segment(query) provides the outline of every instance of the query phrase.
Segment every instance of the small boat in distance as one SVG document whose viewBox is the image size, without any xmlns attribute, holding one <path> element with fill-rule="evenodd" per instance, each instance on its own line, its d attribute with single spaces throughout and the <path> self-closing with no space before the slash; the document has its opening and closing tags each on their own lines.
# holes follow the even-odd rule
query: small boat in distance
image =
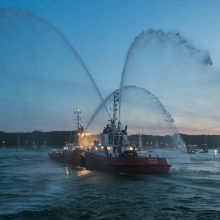
<svg viewBox="0 0 220 220">
<path fill-rule="evenodd" d="M 188 154 L 195 154 L 196 153 L 196 149 L 192 148 L 188 148 L 187 151 Z"/>
<path fill-rule="evenodd" d="M 220 152 L 220 148 L 218 148 L 214 150 L 214 152 L 215 154 L 219 154 Z"/>
<path fill-rule="evenodd" d="M 201 152 L 200 150 L 200 153 L 208 153 L 208 148 L 203 148 Z"/>
<path fill-rule="evenodd" d="M 119 93 L 115 91 L 113 102 L 113 117 L 104 129 L 102 135 L 102 144 L 93 146 L 89 149 L 85 150 L 84 155 L 85 164 L 87 169 L 92 170 L 98 170 L 106 172 L 122 173 L 133 174 L 165 174 L 169 172 L 171 166 L 166 158 L 152 157 L 146 149 L 146 155 L 143 155 L 143 148 L 141 154 L 138 153 L 138 149 L 133 146 L 129 146 L 128 140 L 127 129 L 127 124 L 124 129 L 121 129 L 121 124 L 119 120 L 117 124 L 117 115 L 119 99 Z M 141 140 L 140 142 L 140 148 L 141 146 Z"/>
<path fill-rule="evenodd" d="M 75 141 L 66 143 L 62 151 L 58 151 L 55 149 L 54 148 L 50 154 L 49 152 L 49 157 L 53 160 L 63 163 L 68 164 L 75 166 L 84 166 L 82 154 L 84 151 L 84 150 L 80 145 L 79 136 L 83 133 L 84 129 L 82 125 L 80 123 L 81 118 L 80 117 L 81 111 L 78 107 L 74 112 L 75 117 L 77 124 L 76 129 L 77 130 L 73 131 L 74 140 Z"/>
</svg>

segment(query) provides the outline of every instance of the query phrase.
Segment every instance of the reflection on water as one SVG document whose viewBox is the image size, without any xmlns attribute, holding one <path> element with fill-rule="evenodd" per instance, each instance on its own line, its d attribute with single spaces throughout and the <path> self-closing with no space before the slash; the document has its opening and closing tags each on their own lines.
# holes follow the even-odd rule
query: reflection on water
<svg viewBox="0 0 220 220">
<path fill-rule="evenodd" d="M 66 165 L 65 168 L 65 173 L 67 177 L 70 177 L 74 175 L 77 176 L 84 176 L 89 174 L 90 172 L 90 171 L 82 167 L 74 167 Z"/>
</svg>

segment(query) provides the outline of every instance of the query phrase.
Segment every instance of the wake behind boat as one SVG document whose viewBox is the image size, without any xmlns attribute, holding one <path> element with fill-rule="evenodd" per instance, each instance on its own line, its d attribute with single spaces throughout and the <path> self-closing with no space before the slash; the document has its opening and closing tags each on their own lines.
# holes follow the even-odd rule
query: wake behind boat
<svg viewBox="0 0 220 220">
<path fill-rule="evenodd" d="M 121 124 L 119 120 L 117 124 L 117 115 L 119 99 L 119 94 L 117 91 L 114 95 L 113 110 L 113 117 L 104 129 L 102 135 L 102 141 L 101 145 L 96 145 L 92 147 L 84 152 L 84 157 L 86 168 L 90 170 L 99 170 L 107 172 L 121 173 L 136 174 L 149 174 L 168 173 L 171 166 L 168 162 L 166 158 L 152 157 L 146 149 L 144 155 L 143 153 L 144 149 L 139 149 L 139 150 L 135 147 L 129 146 L 128 139 L 127 130 L 127 126 L 123 129 L 121 129 Z"/>
<path fill-rule="evenodd" d="M 61 151 L 57 151 L 55 148 L 50 154 L 49 152 L 49 157 L 53 160 L 57 161 L 58 162 L 69 164 L 75 166 L 84 166 L 82 154 L 84 151 L 83 147 L 80 146 L 79 138 L 82 133 L 83 133 L 84 129 L 82 125 L 80 123 L 81 118 L 80 117 L 81 111 L 78 107 L 74 112 L 74 113 L 76 117 L 77 126 L 75 131 L 73 131 L 73 134 L 74 138 L 73 142 L 66 143 L 63 150 Z"/>
</svg>

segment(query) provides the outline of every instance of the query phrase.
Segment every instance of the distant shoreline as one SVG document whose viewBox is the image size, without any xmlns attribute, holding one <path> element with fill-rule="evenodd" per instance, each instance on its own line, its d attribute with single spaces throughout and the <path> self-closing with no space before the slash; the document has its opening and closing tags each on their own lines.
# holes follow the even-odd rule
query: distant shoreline
<svg viewBox="0 0 220 220">
<path fill-rule="evenodd" d="M 57 147 L 66 145 L 65 143 L 74 141 L 74 131 L 57 131 L 43 132 L 39 131 L 27 132 L 17 132 L 19 133 L 11 132 L 4 132 L 0 131 L 0 147 L 9 146 L 7 147 L 13 146 L 17 146 L 19 145 L 24 147 L 37 146 L 52 146 Z M 182 139 L 187 146 L 192 145 L 198 148 L 220 148 L 220 135 L 196 135 L 180 134 Z M 153 147 L 161 146 L 162 147 L 171 146 L 173 143 L 174 136 L 170 136 L 168 135 L 164 136 L 156 135 L 142 135 L 143 143 L 144 146 Z M 133 144 L 137 144 L 139 136 L 137 133 L 133 135 L 129 135 L 129 142 Z M 100 134 L 94 135 L 97 140 L 100 139 Z"/>
</svg>

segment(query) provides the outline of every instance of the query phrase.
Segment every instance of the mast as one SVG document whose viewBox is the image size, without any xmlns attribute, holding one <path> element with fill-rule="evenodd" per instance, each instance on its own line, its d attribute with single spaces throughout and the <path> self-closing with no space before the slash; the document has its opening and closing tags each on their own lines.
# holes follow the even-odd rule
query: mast
<svg viewBox="0 0 220 220">
<path fill-rule="evenodd" d="M 119 101 L 119 91 L 115 91 L 113 95 L 113 99 L 112 115 L 113 113 L 111 120 L 108 121 L 110 121 L 104 129 L 102 135 L 102 144 L 106 149 L 107 152 L 107 147 L 111 147 L 110 146 L 114 148 L 114 150 L 112 149 L 114 153 L 119 154 L 121 153 L 123 147 L 126 147 L 128 144 L 127 127 L 127 125 L 124 130 L 121 130 L 121 123 L 119 119 L 118 119 Z"/>
<path fill-rule="evenodd" d="M 84 128 L 83 127 L 80 123 L 81 118 L 80 115 L 82 113 L 80 109 L 78 108 L 77 107 L 74 111 L 74 119 L 76 122 L 76 131 L 74 131 L 74 139 L 75 145 L 80 145 L 80 134 L 83 133 Z"/>
<path fill-rule="evenodd" d="M 74 109 L 74 113 L 76 122 L 76 127 L 77 131 L 81 130 L 82 128 L 82 126 L 80 124 L 80 119 L 81 121 L 80 114 L 82 113 L 80 109 L 78 108 L 77 107 L 75 111 Z"/>
<path fill-rule="evenodd" d="M 117 90 L 114 94 L 113 101 L 113 107 L 112 112 L 113 110 L 113 116 L 111 122 L 114 127 L 116 126 L 116 121 L 118 120 L 117 115 L 118 109 L 119 97 L 119 93 Z M 119 121 L 118 123 L 120 123 Z"/>
</svg>

